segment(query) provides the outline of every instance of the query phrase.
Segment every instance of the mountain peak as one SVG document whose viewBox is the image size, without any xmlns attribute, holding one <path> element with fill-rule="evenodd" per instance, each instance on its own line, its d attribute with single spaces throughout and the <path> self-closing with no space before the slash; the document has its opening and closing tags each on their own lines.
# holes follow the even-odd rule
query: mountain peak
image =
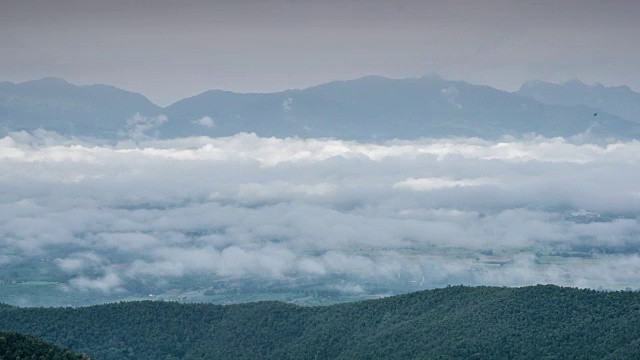
<svg viewBox="0 0 640 360">
<path fill-rule="evenodd" d="M 71 89 L 77 87 L 72 84 L 61 78 L 53 77 L 46 77 L 39 79 L 26 81 L 14 84 L 16 87 L 24 89 L 40 90 L 49 91 L 58 91 L 58 89 Z"/>
<path fill-rule="evenodd" d="M 67 86 L 72 85 L 72 84 L 61 78 L 55 77 L 44 77 L 44 78 L 33 80 L 26 81 L 18 84 L 21 85 L 46 85 L 63 86 Z"/>
<path fill-rule="evenodd" d="M 623 85 L 614 87 L 616 89 L 627 92 L 634 92 L 629 86 L 625 85 Z"/>
<path fill-rule="evenodd" d="M 563 84 L 566 86 L 583 87 L 587 87 L 587 85 L 583 82 L 580 80 L 576 79 L 572 79 L 572 80 L 567 81 Z"/>
<path fill-rule="evenodd" d="M 0 114 L 0 127 L 14 131 L 24 130 L 29 131 L 41 128 L 67 134 L 98 136 L 112 136 L 127 124 L 127 120 L 138 113 L 148 116 L 156 116 L 162 111 L 142 95 L 126 91 L 107 85 L 76 86 L 63 79 L 54 77 L 47 77 L 40 79 L 27 81 L 2 87 L 0 94 L 0 103 L 2 107 Z"/>
<path fill-rule="evenodd" d="M 543 86 L 553 85 L 555 84 L 550 83 L 550 82 L 538 79 L 533 79 L 535 80 L 530 80 L 525 82 L 521 85 L 520 90 L 524 90 Z"/>
<path fill-rule="evenodd" d="M 434 80 L 438 80 L 442 81 L 445 80 L 443 76 L 436 72 L 431 72 L 427 74 L 426 74 L 421 77 L 421 79 Z"/>
</svg>

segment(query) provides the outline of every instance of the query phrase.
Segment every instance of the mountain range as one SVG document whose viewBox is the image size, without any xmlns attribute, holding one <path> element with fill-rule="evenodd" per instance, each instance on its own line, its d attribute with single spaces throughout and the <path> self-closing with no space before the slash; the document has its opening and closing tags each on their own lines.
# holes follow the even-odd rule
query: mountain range
<svg viewBox="0 0 640 360">
<path fill-rule="evenodd" d="M 168 138 L 183 136 L 227 136 L 242 132 L 253 132 L 261 136 L 335 137 L 341 139 L 370 140 L 400 138 L 467 136 L 486 138 L 533 133 L 549 137 L 571 136 L 585 132 L 595 136 L 625 138 L 640 138 L 640 95 L 627 87 L 605 87 L 599 84 L 591 86 L 575 81 L 559 85 L 538 81 L 525 83 L 520 90 L 513 93 L 460 81 L 451 81 L 435 75 L 419 78 L 393 79 L 376 76 L 369 76 L 353 80 L 332 82 L 312 87 L 272 93 L 235 93 L 215 89 L 181 100 L 163 109 L 141 95 L 105 85 L 76 86 L 56 77 L 19 83 L 0 82 L 0 132 L 45 129 L 64 134 L 112 139 L 150 135 Z"/>
<path fill-rule="evenodd" d="M 557 84 L 541 81 L 533 81 L 527 82 L 515 93 L 527 97 L 532 98 L 541 103 L 553 105 L 580 106 L 586 106 L 613 114 L 620 117 L 640 123 L 640 93 L 635 92 L 627 86 L 622 86 L 606 87 L 599 83 L 588 85 L 578 80 L 573 80 L 562 84 Z"/>
<path fill-rule="evenodd" d="M 118 131 L 126 126 L 127 120 L 137 113 L 152 115 L 158 115 L 163 111 L 142 95 L 122 90 L 112 86 L 102 85 L 77 86 L 56 78 L 45 78 L 40 80 L 29 81 L 16 84 L 8 82 L 0 82 L 0 131 L 10 131 L 25 130 L 30 131 L 40 128 L 70 135 L 88 135 L 98 137 L 112 137 L 117 135 Z"/>
</svg>

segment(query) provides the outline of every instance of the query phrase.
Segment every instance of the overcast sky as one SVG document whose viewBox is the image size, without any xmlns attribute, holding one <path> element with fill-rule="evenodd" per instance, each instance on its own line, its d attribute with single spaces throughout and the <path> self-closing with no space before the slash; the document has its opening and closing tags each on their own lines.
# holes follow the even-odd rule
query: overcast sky
<svg viewBox="0 0 640 360">
<path fill-rule="evenodd" d="M 524 81 L 535 78 L 559 82 L 574 78 L 611 85 L 626 84 L 640 91 L 640 47 L 636 45 L 640 30 L 640 0 L 569 0 L 507 1 L 503 0 L 423 1 L 242 0 L 216 1 L 119 0 L 105 1 L 77 0 L 1 0 L 0 7 L 0 80 L 21 81 L 50 76 L 62 77 L 76 84 L 105 83 L 142 93 L 158 104 L 164 105 L 212 88 L 262 92 L 307 86 L 332 80 L 353 78 L 373 74 L 395 77 L 413 77 L 435 72 L 447 77 L 514 90 Z"/>
</svg>

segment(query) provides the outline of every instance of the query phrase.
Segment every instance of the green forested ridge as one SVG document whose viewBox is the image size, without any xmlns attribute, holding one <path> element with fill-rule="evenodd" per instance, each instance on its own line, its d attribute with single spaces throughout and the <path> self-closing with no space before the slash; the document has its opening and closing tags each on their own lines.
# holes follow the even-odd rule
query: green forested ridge
<svg viewBox="0 0 640 360">
<path fill-rule="evenodd" d="M 263 302 L 225 306 L 206 304 L 182 304 L 166 302 L 128 302 L 80 308 L 28 308 L 0 307 L 0 329 L 24 332 L 44 338 L 101 360 L 120 359 L 403 359 L 470 359 L 530 358 L 535 359 L 610 359 L 640 357 L 640 294 L 631 292 L 602 292 L 552 286 L 537 286 L 518 288 L 472 287 L 456 286 L 375 300 L 321 307 L 306 308 L 283 303 Z"/>
<path fill-rule="evenodd" d="M 62 349 L 50 343 L 34 337 L 14 332 L 4 332 L 0 331 L 0 360 L 85 360 L 89 360 L 89 358 L 83 355 L 79 355 L 65 349 Z"/>
</svg>

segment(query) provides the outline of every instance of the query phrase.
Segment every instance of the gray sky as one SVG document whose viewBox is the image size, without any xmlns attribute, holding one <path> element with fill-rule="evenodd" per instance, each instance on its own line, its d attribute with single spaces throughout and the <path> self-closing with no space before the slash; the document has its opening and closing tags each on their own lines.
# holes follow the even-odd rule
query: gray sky
<svg viewBox="0 0 640 360">
<path fill-rule="evenodd" d="M 105 83 L 142 93 L 160 106 L 214 88 L 238 91 L 270 91 L 307 86 L 332 80 L 353 78 L 373 74 L 395 77 L 411 77 L 436 72 L 446 77 L 491 85 L 513 91 L 524 81 L 535 78 L 559 82 L 574 78 L 611 85 L 626 84 L 640 91 L 640 47 L 636 45 L 640 30 L 640 2 L 635 0 L 568 0 L 508 1 L 504 0 L 418 1 L 251 0 L 219 1 L 116 0 L 108 1 L 76 0 L 1 0 L 0 10 L 0 80 L 21 81 L 48 76 L 62 77 L 77 84 Z"/>
</svg>

